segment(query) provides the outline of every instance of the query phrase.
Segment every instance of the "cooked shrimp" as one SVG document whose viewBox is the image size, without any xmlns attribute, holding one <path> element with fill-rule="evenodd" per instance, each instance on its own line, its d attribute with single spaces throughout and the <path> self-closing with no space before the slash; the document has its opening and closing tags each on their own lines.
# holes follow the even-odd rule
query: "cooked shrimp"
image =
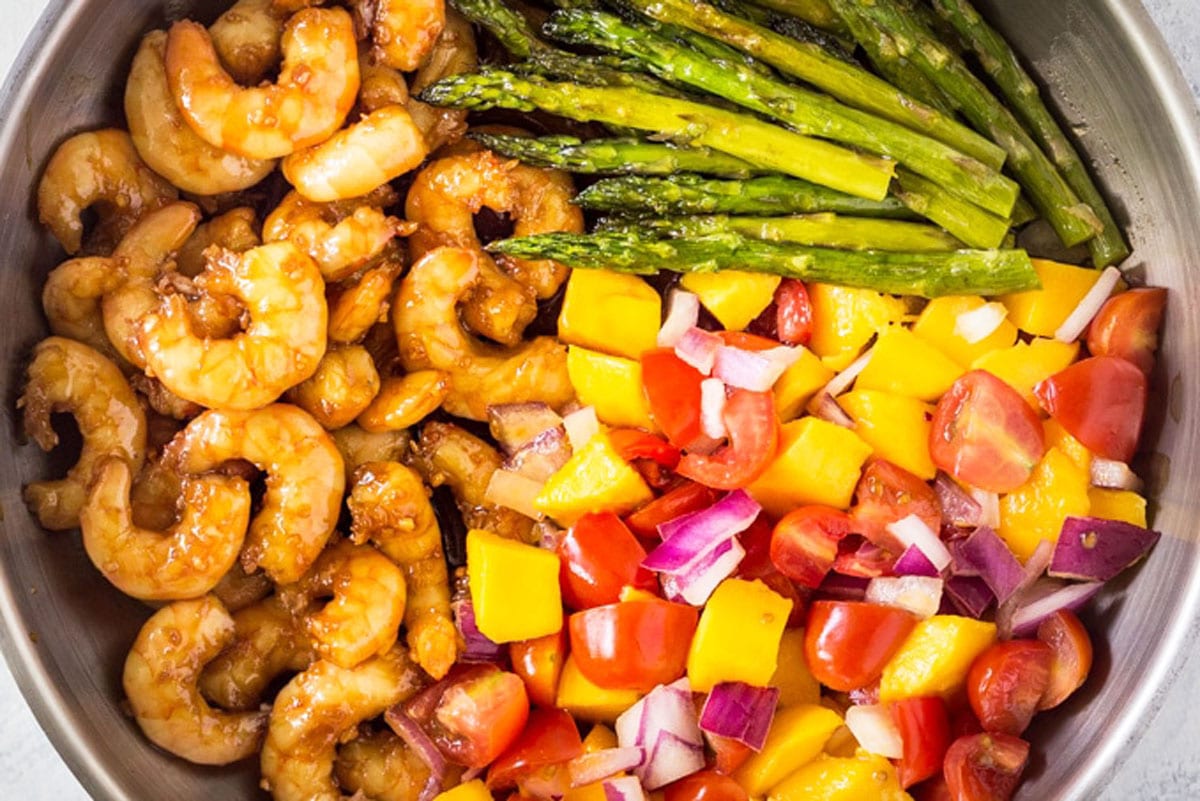
<svg viewBox="0 0 1200 801">
<path fill-rule="evenodd" d="M 393 315 L 400 351 L 406 371 L 432 368 L 446 371 L 450 376 L 450 391 L 443 405 L 452 415 L 486 421 L 488 405 L 538 400 L 559 408 L 575 396 L 566 368 L 566 348 L 553 337 L 540 337 L 508 350 L 484 344 L 467 335 L 458 319 L 456 304 L 477 284 L 481 255 L 477 251 L 442 247 L 419 260 L 401 282 Z"/>
<path fill-rule="evenodd" d="M 389 310 L 394 284 L 405 265 L 397 253 L 392 253 L 382 258 L 377 265 L 365 271 L 357 281 L 336 285 L 330 288 L 329 303 L 329 321 L 328 336 L 332 343 L 350 343 L 362 340 L 375 325 L 385 321 Z"/>
<path fill-rule="evenodd" d="M 293 190 L 264 220 L 263 239 L 268 242 L 290 241 L 316 261 L 324 278 L 329 281 L 339 281 L 349 277 L 380 255 L 398 234 L 410 232 L 404 222 L 383 212 L 383 208 L 397 203 L 397 194 L 389 187 L 383 187 L 362 197 L 342 202 L 313 203 Z"/>
<path fill-rule="evenodd" d="M 178 502 L 182 494 L 182 477 L 159 459 L 149 456 L 133 480 L 129 496 L 133 526 L 154 530 L 166 530 L 178 522 Z M 156 449 L 153 441 L 156 437 L 151 433 L 148 439 L 148 453 L 153 454 Z M 156 427 L 148 421 L 148 431 L 153 432 Z"/>
<path fill-rule="evenodd" d="M 245 331 L 230 338 L 210 339 L 197 336 L 185 299 L 178 294 L 164 297 L 158 309 L 142 318 L 138 341 L 145 357 L 147 372 L 158 378 L 172 393 L 210 408 L 251 409 L 262 407 L 313 374 L 325 352 L 327 310 L 322 279 L 314 262 L 291 243 L 268 243 L 240 254 L 222 250 L 195 282 L 205 292 L 232 295 L 245 305 L 249 321 Z"/>
<path fill-rule="evenodd" d="M 244 608 L 234 614 L 235 635 L 231 643 L 205 666 L 200 676 L 199 687 L 205 697 L 223 709 L 238 711 L 257 710 L 272 682 L 285 672 L 305 670 L 314 660 L 311 645 L 305 633 L 295 623 L 290 613 L 276 595 Z"/>
<path fill-rule="evenodd" d="M 271 711 L 267 736 L 261 755 L 263 786 L 278 801 L 342 801 L 343 797 L 334 780 L 333 771 L 338 743 L 354 736 L 358 724 L 379 715 L 391 706 L 408 699 L 421 688 L 424 673 L 408 659 L 404 649 L 394 648 L 382 656 L 372 659 L 351 670 L 341 668 L 328 661 L 319 661 L 289 682 L 276 698 Z"/>
<path fill-rule="evenodd" d="M 208 29 L 214 47 L 222 63 L 237 82 L 243 85 L 253 85 L 262 80 L 266 73 L 277 65 L 281 57 L 281 42 L 286 14 L 276 9 L 272 0 L 237 0 Z"/>
<path fill-rule="evenodd" d="M 380 378 L 370 354 L 359 345 L 348 345 L 329 349 L 314 374 L 308 379 L 289 390 L 286 396 L 288 400 L 308 412 L 326 429 L 333 430 L 351 423 L 370 406 L 380 389 Z"/>
<path fill-rule="evenodd" d="M 405 76 L 399 71 L 376 62 L 369 54 L 360 52 L 359 60 L 360 76 L 360 89 L 358 103 L 360 111 L 366 115 L 388 106 L 410 104 L 411 98 Z"/>
<path fill-rule="evenodd" d="M 325 550 L 315 564 L 298 582 L 280 587 L 278 596 L 292 614 L 302 621 L 319 656 L 345 668 L 350 668 L 389 650 L 398 638 L 400 626 L 405 617 L 406 585 L 404 571 L 373 548 L 342 541 Z M 319 599 L 330 595 L 332 599 L 323 605 Z"/>
<path fill-rule="evenodd" d="M 177 253 L 176 266 L 178 273 L 187 277 L 194 277 L 202 272 L 207 262 L 204 253 L 209 247 L 216 245 L 226 250 L 242 252 L 262 244 L 258 231 L 257 216 L 253 208 L 243 206 L 231 210 L 199 225 Z"/>
<path fill-rule="evenodd" d="M 283 403 L 252 411 L 208 411 L 193 420 L 168 446 L 163 457 L 186 472 L 195 474 L 213 470 L 230 460 L 245 459 L 267 473 L 266 488 L 261 507 L 251 524 L 241 559 L 246 573 L 260 567 L 277 583 L 297 582 L 315 561 L 334 530 L 345 486 L 344 468 L 340 452 L 323 428 L 304 411 Z"/>
<path fill-rule="evenodd" d="M 138 527 L 133 523 L 130 495 L 133 474 L 128 464 L 117 457 L 100 462 L 79 519 L 85 548 L 95 567 L 121 592 L 141 600 L 176 600 L 199 597 L 210 591 L 235 564 L 244 539 L 250 515 L 251 497 L 244 479 L 221 476 L 187 477 L 182 484 L 177 524 L 161 532 Z"/>
<path fill-rule="evenodd" d="M 171 753 L 198 764 L 223 765 L 247 758 L 259 750 L 267 728 L 268 713 L 256 711 L 227 713 L 212 709 L 200 694 L 197 683 L 203 665 L 218 654 L 235 636 L 234 621 L 218 600 L 210 595 L 199 599 L 177 601 L 156 612 L 142 628 L 125 662 L 123 684 L 134 717 L 141 729 L 152 742 Z"/>
<path fill-rule="evenodd" d="M 418 69 L 413 78 L 412 93 L 419 92 L 432 83 L 450 76 L 475 71 L 478 65 L 478 55 L 473 27 L 470 22 L 451 6 L 446 8 L 446 23 L 425 64 Z M 404 102 L 417 126 L 421 131 L 431 152 L 461 140 L 467 129 L 467 111 L 431 106 L 413 98 Z"/>
<path fill-rule="evenodd" d="M 392 732 L 383 730 L 360 736 L 338 749 L 333 775 L 344 791 L 377 801 L 417 801 L 430 776 L 429 769 L 417 753 Z"/>
<path fill-rule="evenodd" d="M 360 3 L 360 11 L 366 10 L 364 16 L 374 46 L 373 54 L 380 63 L 404 72 L 414 71 L 426 61 L 445 25 L 446 13 L 444 0 L 376 0 L 372 3 Z"/>
<path fill-rule="evenodd" d="M 41 302 L 51 330 L 54 334 L 82 342 L 108 357 L 115 358 L 117 354 L 105 332 L 101 304 L 102 295 L 119 287 L 123 278 L 113 267 L 110 259 L 103 257 L 83 257 L 64 262 L 50 272 L 43 287 Z"/>
<path fill-rule="evenodd" d="M 145 458 L 147 427 L 145 414 L 129 384 L 114 363 L 92 348 L 69 339 L 53 336 L 37 344 L 27 372 L 27 381 L 17 406 L 24 409 L 24 430 L 45 451 L 51 451 L 59 442 L 50 420 L 51 413 L 68 412 L 74 416 L 83 440 L 78 461 L 61 480 L 32 482 L 25 487 L 24 498 L 45 529 L 62 530 L 77 526 L 93 471 L 104 457 L 113 456 L 125 460 L 133 471 L 140 469 Z"/>
<path fill-rule="evenodd" d="M 190 420 L 204 411 L 204 407 L 176 396 L 164 387 L 160 381 L 140 373 L 134 373 L 129 378 L 131 387 L 143 397 L 150 410 L 160 415 L 180 421 Z"/>
<path fill-rule="evenodd" d="M 98 230 L 104 239 L 115 244 L 143 214 L 175 199 L 178 191 L 142 162 L 128 134 L 115 128 L 76 134 L 59 145 L 43 172 L 37 191 L 39 221 L 46 225 L 69 254 L 76 254 L 82 246 L 84 230 L 83 212 L 93 206 L 100 216 Z"/>
<path fill-rule="evenodd" d="M 450 611 L 450 588 L 440 529 L 425 486 L 414 470 L 396 462 L 370 462 L 356 470 L 347 503 L 352 517 L 351 532 L 355 542 L 371 541 L 389 558 L 403 568 L 407 581 L 406 640 L 413 657 L 421 667 L 435 679 L 444 677 L 457 658 L 457 635 Z"/>
<path fill-rule="evenodd" d="M 383 380 L 374 399 L 357 418 L 357 422 L 367 431 L 375 432 L 402 429 L 415 425 L 438 409 L 449 392 L 449 377 L 445 372 L 434 370 L 420 370 L 403 376 L 390 377 Z"/>
<path fill-rule="evenodd" d="M 356 424 L 351 424 L 330 433 L 344 461 L 346 482 L 353 483 L 353 473 L 365 463 L 378 461 L 399 461 L 409 453 L 411 438 L 408 430 L 377 433 L 367 432 Z"/>
<path fill-rule="evenodd" d="M 274 585 L 264 573 L 247 573 L 239 564 L 235 564 L 231 569 L 212 590 L 211 594 L 221 601 L 230 612 L 236 615 L 239 611 L 255 604 L 267 597 L 273 591 Z M 216 701 L 220 704 L 220 699 L 212 698 Z"/>
<path fill-rule="evenodd" d="M 239 86 L 222 67 L 208 31 L 196 22 L 179 21 L 169 29 L 164 63 L 170 88 L 185 119 L 202 138 L 216 147 L 253 159 L 273 159 L 323 141 L 340 128 L 353 105 L 359 86 L 357 50 L 351 16 L 342 8 L 300 10 L 286 22 L 281 42 L 283 65 L 276 83 L 250 88 Z"/>
</svg>

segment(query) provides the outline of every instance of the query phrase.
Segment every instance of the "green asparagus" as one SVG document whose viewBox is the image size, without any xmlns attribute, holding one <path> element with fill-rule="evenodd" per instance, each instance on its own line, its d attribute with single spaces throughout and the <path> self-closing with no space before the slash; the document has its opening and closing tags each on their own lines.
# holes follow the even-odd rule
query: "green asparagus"
<svg viewBox="0 0 1200 801">
<path fill-rule="evenodd" d="M 1109 208 L 1076 150 L 1043 101 L 1036 85 L 1021 65 L 1015 53 L 1001 34 L 987 24 L 967 0 L 934 0 L 934 8 L 972 48 L 984 69 L 1000 89 L 1011 106 L 1050 156 L 1068 183 L 1081 199 L 1091 206 L 1103 225 L 1103 231 L 1088 244 L 1096 268 L 1119 262 L 1129 255 L 1129 250 Z"/>
<path fill-rule="evenodd" d="M 959 202 L 956 198 L 947 195 L 939 186 L 916 174 L 898 169 L 891 193 L 914 212 L 938 224 L 955 236 L 972 247 L 991 248 L 999 246 L 1010 228 L 1010 220 L 997 216 L 977 207 Z"/>
<path fill-rule="evenodd" d="M 451 76 L 427 87 L 418 98 L 434 105 L 465 109 L 509 108 L 524 111 L 539 109 L 580 121 L 608 123 L 640 129 L 677 143 L 707 146 L 767 170 L 781 172 L 867 199 L 882 200 L 886 195 L 894 169 L 892 162 L 856 153 L 821 140 L 794 133 L 751 116 L 630 88 L 591 87 L 550 81 L 499 70 L 490 70 L 475 74 Z"/>
<path fill-rule="evenodd" d="M 524 75 L 533 75 L 558 80 L 563 80 L 590 86 L 628 87 L 650 92 L 684 98 L 684 93 L 672 86 L 640 71 L 640 63 L 634 59 L 609 56 L 597 57 L 593 56 L 585 57 L 548 47 L 532 53 L 527 60 L 508 66 L 512 71 Z"/>
<path fill-rule="evenodd" d="M 528 58 L 532 52 L 548 47 L 538 37 L 527 19 L 509 4 L 501 0 L 450 0 L 451 5 L 469 20 L 481 26 L 489 32 L 511 53 L 520 58 Z"/>
<path fill-rule="evenodd" d="M 690 239 L 667 240 L 620 233 L 580 234 L 552 233 L 496 241 L 487 246 L 492 252 L 525 259 L 551 259 L 572 267 L 606 269 L 649 276 L 664 270 L 674 272 L 713 272 L 727 269 L 774 274 L 804 280 L 867 288 L 887 293 L 931 298 L 946 295 L 993 295 L 1040 288 L 1040 280 L 1024 250 L 966 250 L 936 253 L 900 253 L 881 251 L 847 251 L 757 240 L 730 233 Z"/>
<path fill-rule="evenodd" d="M 755 5 L 800 19 L 819 28 L 836 34 L 840 36 L 849 36 L 849 30 L 841 19 L 828 4 L 827 0 L 754 0 Z"/>
<path fill-rule="evenodd" d="M 617 175 L 670 175 L 683 172 L 695 172 L 733 178 L 749 177 L 759 171 L 746 162 L 708 148 L 690 148 L 625 138 L 582 141 L 569 136 L 530 137 L 468 132 L 469 136 L 487 148 L 504 156 L 517 159 L 535 166 L 556 168 L 582 174 Z"/>
</svg>

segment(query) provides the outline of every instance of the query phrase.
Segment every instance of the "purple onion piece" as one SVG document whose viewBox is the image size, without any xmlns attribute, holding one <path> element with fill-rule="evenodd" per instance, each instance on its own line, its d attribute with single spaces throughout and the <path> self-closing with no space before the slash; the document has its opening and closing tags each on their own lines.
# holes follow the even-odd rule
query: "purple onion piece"
<svg viewBox="0 0 1200 801">
<path fill-rule="evenodd" d="M 941 575 L 936 567 L 919 547 L 913 545 L 908 547 L 896 562 L 892 571 L 897 575 L 915 575 L 931 577 L 937 577 Z"/>
<path fill-rule="evenodd" d="M 979 619 L 990 606 L 994 599 L 994 595 L 982 578 L 969 576 L 955 576 L 945 581 L 944 591 L 960 614 L 977 619 Z"/>
<path fill-rule="evenodd" d="M 1094 518 L 1068 517 L 1064 523 L 1048 571 L 1052 577 L 1093 581 L 1107 581 L 1144 557 L 1160 538 L 1160 533 L 1125 522 Z"/>
<path fill-rule="evenodd" d="M 504 663 L 507 653 L 505 647 L 492 641 L 480 632 L 476 625 L 472 601 L 468 599 L 462 599 L 451 603 L 456 626 L 465 643 L 465 648 L 459 655 L 460 661 L 472 663 Z"/>
<path fill-rule="evenodd" d="M 957 546 L 959 554 L 976 570 L 1000 603 L 1007 601 L 1026 579 L 1026 574 L 1020 562 L 996 532 L 989 527 L 981 526 Z M 967 575 L 961 571 L 959 575 Z"/>
<path fill-rule="evenodd" d="M 447 766 L 444 756 L 419 724 L 404 711 L 401 705 L 396 705 L 386 711 L 384 717 L 387 724 L 430 770 L 430 777 L 419 796 L 417 801 L 430 801 L 440 793 L 445 779 Z"/>
<path fill-rule="evenodd" d="M 700 729 L 708 734 L 732 739 L 747 746 L 755 752 L 761 751 L 765 743 L 778 701 L 780 691 L 776 688 L 762 688 L 739 682 L 723 682 L 715 685 L 706 700 L 700 716 Z"/>
<path fill-rule="evenodd" d="M 865 597 L 866 591 L 871 579 L 829 572 L 815 592 L 818 598 L 847 601 L 862 601 Z"/>
<path fill-rule="evenodd" d="M 653 550 L 641 564 L 654 572 L 677 574 L 687 569 L 707 552 L 720 543 L 733 538 L 750 526 L 762 511 L 761 506 L 744 490 L 736 490 L 729 493 L 707 509 L 689 514 L 661 524 L 658 528 L 664 542 Z"/>
<path fill-rule="evenodd" d="M 982 506 L 945 473 L 939 472 L 933 484 L 933 488 L 938 496 L 942 511 L 943 522 L 955 527 L 970 527 L 977 526 L 981 523 Z"/>
<path fill-rule="evenodd" d="M 1084 605 L 1103 588 L 1105 582 L 1066 583 L 1047 578 L 1022 595 L 1020 604 L 1013 612 L 1011 622 L 1011 634 L 1015 637 L 1025 637 L 1034 635 L 1040 623 L 1058 611 L 1065 609 L 1076 611 Z"/>
</svg>

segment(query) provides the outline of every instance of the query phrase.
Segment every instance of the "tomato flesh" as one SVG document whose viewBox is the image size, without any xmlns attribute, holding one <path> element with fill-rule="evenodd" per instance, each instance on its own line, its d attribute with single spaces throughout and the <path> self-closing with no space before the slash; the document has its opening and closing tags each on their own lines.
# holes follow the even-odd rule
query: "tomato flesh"
<svg viewBox="0 0 1200 801">
<path fill-rule="evenodd" d="M 805 285 L 798 279 L 784 278 L 777 289 L 774 298 L 776 306 L 776 329 L 779 340 L 787 345 L 806 345 L 811 338 L 813 331 L 813 307 Z"/>
<path fill-rule="evenodd" d="M 565 629 L 553 634 L 531 640 L 511 643 L 509 649 L 513 670 L 524 681 L 529 698 L 535 706 L 554 707 L 558 683 L 567 654 L 567 639 Z"/>
<path fill-rule="evenodd" d="M 641 356 L 643 386 L 652 416 L 671 444 L 681 448 L 689 447 L 704 437 L 701 421 L 700 399 L 701 395 L 700 384 L 705 378 L 700 372 L 677 357 L 671 348 L 649 350 Z"/>
<path fill-rule="evenodd" d="M 805 655 L 812 674 L 821 683 L 835 690 L 846 691 L 866 687 L 879 679 L 886 664 L 915 627 L 918 618 L 910 612 L 894 607 L 862 602 L 844 601 L 817 601 L 811 604 L 805 634 Z"/>
<path fill-rule="evenodd" d="M 1084 683 L 1090 671 L 1093 658 L 1093 645 L 1085 628 L 1075 613 L 1064 609 L 1055 613 L 1040 624 L 1037 633 L 1038 640 L 1047 644 L 1052 652 L 1049 684 L 1039 704 L 1039 709 L 1050 709 L 1062 703 Z"/>
<path fill-rule="evenodd" d="M 838 554 L 838 543 L 852 531 L 852 520 L 847 514 L 837 509 L 819 505 L 810 505 L 793 510 L 783 517 L 775 527 L 771 540 L 770 557 L 777 570 L 788 578 L 802 586 L 816 589 L 833 566 Z"/>
<path fill-rule="evenodd" d="M 622 428 L 608 431 L 610 442 L 626 461 L 632 462 L 636 459 L 649 459 L 659 466 L 674 470 L 680 458 L 680 450 L 659 436 L 635 428 Z"/>
<path fill-rule="evenodd" d="M 1137 288 L 1125 291 L 1108 299 L 1091 323 L 1087 338 L 1088 351 L 1094 356 L 1113 356 L 1125 359 L 1135 364 L 1147 376 L 1153 369 L 1158 341 L 1158 330 L 1161 324 L 1167 298 L 1167 290 L 1162 288 Z"/>
<path fill-rule="evenodd" d="M 664 801 L 747 801 L 748 795 L 741 785 L 727 775 L 711 770 L 706 770 L 691 774 L 664 787 Z"/>
<path fill-rule="evenodd" d="M 1135 453 L 1144 416 L 1147 391 L 1146 376 L 1134 363 L 1114 356 L 1095 356 L 1075 363 L 1037 385 L 1033 390 L 1043 408 L 1071 434 L 1093 453 L 1107 459 L 1128 462 Z"/>
<path fill-rule="evenodd" d="M 1018 736 L 1028 727 L 1050 682 L 1050 672 L 1053 653 L 1049 646 L 1037 640 L 1012 640 L 994 645 L 978 657 L 970 668 L 967 685 L 969 702 L 985 731 Z"/>
<path fill-rule="evenodd" d="M 583 745 L 573 718 L 562 709 L 535 709 L 529 716 L 527 724 L 517 738 L 489 767 L 486 784 L 490 790 L 504 790 L 528 784 L 533 785 L 526 792 L 535 797 L 551 797 L 554 786 L 561 783 L 560 795 L 571 786 L 565 769 L 566 763 L 583 754 Z M 564 770 L 552 770 L 560 767 Z"/>
<path fill-rule="evenodd" d="M 568 607 L 579 610 L 618 602 L 623 587 L 631 586 L 653 592 L 657 592 L 658 584 L 653 574 L 640 565 L 646 557 L 646 551 L 619 517 L 609 512 L 586 514 L 560 538 L 557 549 L 561 562 L 560 583 L 564 602 Z"/>
<path fill-rule="evenodd" d="M 688 453 L 682 457 L 677 468 L 678 474 L 715 489 L 731 490 L 744 487 L 760 475 L 774 457 L 778 446 L 779 426 L 776 416 L 773 393 L 735 389 L 728 397 L 722 418 L 729 433 L 729 444 L 710 455 Z"/>
<path fill-rule="evenodd" d="M 1028 758 L 1029 744 L 1016 737 L 998 733 L 984 733 L 961 737 L 950 745 L 944 761 L 944 775 L 951 799 L 955 801 L 1008 801 L 1012 797 Z"/>
<path fill-rule="evenodd" d="M 939 696 L 903 699 L 892 704 L 890 710 L 901 736 L 903 747 L 903 755 L 898 766 L 898 772 L 902 787 L 906 789 L 940 773 L 945 754 L 950 744 L 950 724 L 946 705 Z"/>
<path fill-rule="evenodd" d="M 879 547 L 898 555 L 903 552 L 905 546 L 887 530 L 887 526 L 911 515 L 916 515 L 933 531 L 940 531 L 942 512 L 936 492 L 924 481 L 910 472 L 886 460 L 872 457 L 867 463 L 855 491 L 855 502 L 850 512 L 854 525 L 854 531 L 862 534 Z"/>
<path fill-rule="evenodd" d="M 510 746 L 524 728 L 529 715 L 529 701 L 524 682 L 516 674 L 504 671 L 493 665 L 473 665 L 454 668 L 447 677 L 411 702 L 409 713 L 414 719 L 426 726 L 434 741 L 449 760 L 473 769 L 484 768 Z"/>
<path fill-rule="evenodd" d="M 690 481 L 686 481 L 626 517 L 625 522 L 636 535 L 643 537 L 653 537 L 658 535 L 657 527 L 661 524 L 690 513 L 708 508 L 720 498 L 721 494 L 718 490 Z"/>
<path fill-rule="evenodd" d="M 568 623 L 571 652 L 580 671 L 593 683 L 606 689 L 627 689 L 646 692 L 658 685 L 672 682 L 684 674 L 690 645 L 698 621 L 699 611 L 692 606 L 660 600 L 638 599 L 593 608 L 570 615 Z"/>
</svg>

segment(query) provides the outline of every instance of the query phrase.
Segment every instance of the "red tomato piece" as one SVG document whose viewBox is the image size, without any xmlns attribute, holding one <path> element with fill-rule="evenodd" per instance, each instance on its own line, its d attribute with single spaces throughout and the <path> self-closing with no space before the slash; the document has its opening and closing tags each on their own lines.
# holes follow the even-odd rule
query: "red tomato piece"
<svg viewBox="0 0 1200 801">
<path fill-rule="evenodd" d="M 569 713 L 559 709 L 536 709 L 529 716 L 527 724 L 513 743 L 492 763 L 487 776 L 487 787 L 492 790 L 503 790 L 521 786 L 523 791 L 535 797 L 551 797 L 540 792 L 557 781 L 565 781 L 560 795 L 571 786 L 566 771 L 553 771 L 546 768 L 565 767 L 565 763 L 583 754 L 583 745 L 576 725 Z M 524 784 L 533 784 L 532 793 L 525 789 Z"/>
<path fill-rule="evenodd" d="M 969 702 L 985 731 L 1018 736 L 1028 727 L 1049 685 L 1053 652 L 1049 646 L 1037 640 L 1013 640 L 995 644 L 976 659 L 969 672 L 967 685 Z"/>
<path fill-rule="evenodd" d="M 692 606 L 660 600 L 630 600 L 577 612 L 569 617 L 570 648 L 580 672 L 597 686 L 610 689 L 629 689 L 646 692 L 658 685 L 672 682 L 684 674 L 690 646 L 700 612 Z"/>
<path fill-rule="evenodd" d="M 686 448 L 704 437 L 700 414 L 701 383 L 705 377 L 700 372 L 677 357 L 672 349 L 664 348 L 645 352 L 641 358 L 643 385 L 653 418 L 672 444 L 681 448 Z"/>
<path fill-rule="evenodd" d="M 729 443 L 711 455 L 687 453 L 681 459 L 676 470 L 680 475 L 713 488 L 731 490 L 746 486 L 761 474 L 775 456 L 778 444 L 779 430 L 773 394 L 736 389 L 728 397 L 722 418 L 729 433 Z"/>
<path fill-rule="evenodd" d="M 774 526 L 765 514 L 760 514 L 745 530 L 738 535 L 738 541 L 745 551 L 745 555 L 737 568 L 738 575 L 750 579 L 758 578 L 777 571 L 770 557 L 770 547 Z"/>
<path fill-rule="evenodd" d="M 1038 640 L 1047 644 L 1053 653 L 1051 662 L 1049 685 L 1039 704 L 1041 710 L 1050 709 L 1062 703 L 1084 683 L 1090 671 L 1093 658 L 1093 646 L 1087 631 L 1077 616 L 1069 610 L 1060 610 L 1040 624 L 1037 633 Z"/>
<path fill-rule="evenodd" d="M 832 569 L 835 573 L 869 579 L 891 574 L 899 555 L 881 547 L 857 534 L 850 534 L 839 542 L 838 551 Z"/>
<path fill-rule="evenodd" d="M 983 370 L 973 370 L 960 377 L 938 403 L 933 418 L 929 442 L 930 455 L 936 466 L 969 485 L 992 492 L 1009 492 L 1024 484 L 1043 455 L 1045 448 L 1043 427 L 1037 413 L 1018 392 L 1000 379 Z"/>
<path fill-rule="evenodd" d="M 1087 338 L 1088 349 L 1093 356 L 1114 356 L 1133 362 L 1147 376 L 1153 368 L 1158 341 L 1158 330 L 1161 324 L 1167 298 L 1167 290 L 1163 288 L 1138 288 L 1128 290 L 1109 298 L 1091 323 Z"/>
<path fill-rule="evenodd" d="M 930 485 L 909 471 L 883 459 L 871 458 L 866 465 L 855 491 L 855 502 L 850 511 L 855 531 L 862 534 L 878 546 L 898 555 L 904 551 L 904 545 L 887 530 L 887 526 L 911 515 L 917 515 L 932 531 L 940 531 L 942 512 L 937 495 Z"/>
<path fill-rule="evenodd" d="M 838 543 L 853 530 L 850 517 L 840 510 L 820 505 L 810 505 L 791 511 L 776 525 L 771 540 L 770 559 L 781 574 L 805 587 L 816 589 L 832 567 L 838 554 Z"/>
<path fill-rule="evenodd" d="M 431 697 L 411 708 L 414 719 L 427 724 L 433 739 L 449 760 L 476 769 L 486 766 L 508 748 L 525 727 L 529 714 L 529 702 L 524 683 L 516 674 L 504 671 L 493 665 L 474 665 L 454 671 L 430 690 L 436 690 Z M 432 711 L 422 717 L 421 707 Z"/>
<path fill-rule="evenodd" d="M 914 801 L 954 801 L 950 794 L 948 786 L 939 768 L 939 774 L 914 787 L 909 791 Z"/>
<path fill-rule="evenodd" d="M 1146 376 L 1134 363 L 1114 356 L 1095 356 L 1075 363 L 1034 387 L 1034 393 L 1045 410 L 1088 449 L 1103 458 L 1126 462 L 1134 456 L 1144 416 L 1147 390 Z"/>
<path fill-rule="evenodd" d="M 806 345 L 812 336 L 813 328 L 813 307 L 805 285 L 798 279 L 784 278 L 775 292 L 774 301 L 776 305 L 776 329 L 779 340 L 787 345 Z"/>
<path fill-rule="evenodd" d="M 950 724 L 946 705 L 939 696 L 903 699 L 892 704 L 890 710 L 901 736 L 903 747 L 903 755 L 898 766 L 899 777 L 902 785 L 905 789 L 940 774 L 945 754 L 950 744 Z"/>
<path fill-rule="evenodd" d="M 910 612 L 894 607 L 862 602 L 830 601 L 817 601 L 811 604 L 805 635 L 805 655 L 812 674 L 820 683 L 840 692 L 868 686 L 878 679 L 888 661 L 904 641 L 917 623 L 917 617 Z"/>
<path fill-rule="evenodd" d="M 1015 791 L 1028 758 L 1029 744 L 1019 738 L 999 733 L 983 733 L 959 738 L 948 749 L 944 763 L 944 772 L 951 799 L 955 801 L 1008 801 Z"/>
<path fill-rule="evenodd" d="M 568 607 L 579 610 L 618 602 L 622 587 L 632 586 L 654 592 L 658 590 L 657 580 L 651 572 L 640 566 L 647 552 L 616 514 L 605 512 L 585 515 L 560 538 L 557 551 L 561 561 L 560 580 L 564 602 Z"/>
<path fill-rule="evenodd" d="M 706 770 L 691 774 L 664 787 L 665 801 L 748 801 L 748 794 L 735 780 L 720 772 Z"/>
<path fill-rule="evenodd" d="M 724 330 L 716 332 L 725 345 L 749 351 L 759 351 L 768 350 L 779 347 L 781 343 L 773 339 L 744 331 L 735 331 Z"/>
<path fill-rule="evenodd" d="M 525 683 L 527 694 L 535 706 L 554 707 L 558 683 L 567 653 L 567 638 L 565 629 L 556 633 L 531 640 L 511 643 L 509 649 L 513 670 Z"/>
<path fill-rule="evenodd" d="M 625 522 L 634 533 L 643 537 L 659 536 L 657 528 L 661 524 L 690 513 L 705 509 L 714 504 L 722 495 L 719 491 L 691 481 L 686 481 L 627 516 Z"/>
<path fill-rule="evenodd" d="M 668 469 L 674 469 L 681 458 L 679 449 L 657 435 L 634 428 L 621 428 L 608 431 L 610 441 L 625 460 L 631 462 L 636 459 L 648 459 L 659 465 Z"/>
</svg>

